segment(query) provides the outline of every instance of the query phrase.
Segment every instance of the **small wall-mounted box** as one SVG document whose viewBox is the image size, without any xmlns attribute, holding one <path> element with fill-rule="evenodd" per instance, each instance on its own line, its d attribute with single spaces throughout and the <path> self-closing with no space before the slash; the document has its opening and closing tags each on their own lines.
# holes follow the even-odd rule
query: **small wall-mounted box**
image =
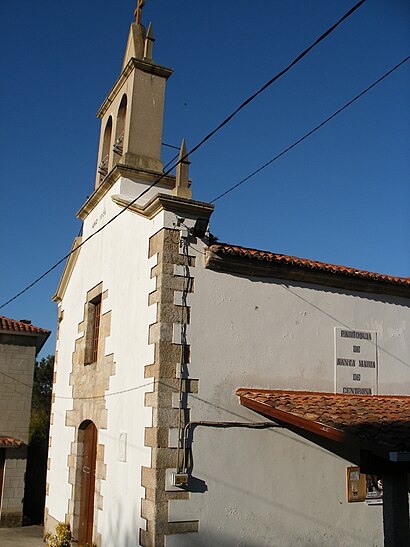
<svg viewBox="0 0 410 547">
<path fill-rule="evenodd" d="M 347 502 L 360 502 L 365 501 L 366 497 L 366 475 L 360 473 L 360 467 L 347 467 Z"/>
<path fill-rule="evenodd" d="M 188 484 L 188 474 L 186 473 L 173 473 L 172 476 L 172 482 L 173 486 L 180 486 L 178 487 L 187 486 Z"/>
</svg>

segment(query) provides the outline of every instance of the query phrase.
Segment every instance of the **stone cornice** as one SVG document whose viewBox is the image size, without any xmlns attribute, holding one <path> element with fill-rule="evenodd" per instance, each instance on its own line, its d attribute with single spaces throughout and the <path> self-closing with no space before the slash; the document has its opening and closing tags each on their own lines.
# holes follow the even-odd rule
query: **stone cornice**
<svg viewBox="0 0 410 547">
<path fill-rule="evenodd" d="M 52 299 L 54 302 L 59 303 L 63 298 L 74 268 L 78 258 L 80 250 L 80 248 L 78 248 L 82 241 L 82 237 L 76 237 L 73 244 L 70 255 L 67 261 L 61 278 L 56 292 Z"/>
<path fill-rule="evenodd" d="M 212 204 L 179 197 L 167 194 L 157 194 L 144 205 L 135 204 L 129 205 L 132 200 L 122 195 L 116 195 L 112 196 L 112 200 L 118 205 L 122 207 L 128 207 L 129 210 L 147 218 L 152 219 L 160 212 L 164 210 L 173 212 L 180 215 L 185 213 L 203 218 L 208 219 L 214 210 L 214 206 Z"/>
<path fill-rule="evenodd" d="M 101 184 L 97 187 L 78 212 L 76 216 L 83 221 L 121 176 L 132 179 L 135 178 L 151 183 L 160 177 L 161 177 L 161 173 L 141 170 L 131 166 L 116 164 L 107 176 L 103 180 Z M 158 185 L 159 187 L 164 186 L 171 188 L 175 187 L 175 176 L 171 175 L 163 176 L 163 177 Z"/>
<path fill-rule="evenodd" d="M 136 68 L 144 72 L 168 79 L 173 74 L 173 70 L 169 68 L 154 64 L 154 63 L 135 58 L 131 58 L 123 70 L 106 98 L 97 113 L 97 118 L 102 118 L 112 103 L 130 74 Z"/>
</svg>

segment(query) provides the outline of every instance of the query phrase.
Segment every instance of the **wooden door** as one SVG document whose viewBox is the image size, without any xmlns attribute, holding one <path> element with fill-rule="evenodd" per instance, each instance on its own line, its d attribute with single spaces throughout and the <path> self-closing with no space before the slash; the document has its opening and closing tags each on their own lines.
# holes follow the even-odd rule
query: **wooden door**
<svg viewBox="0 0 410 547">
<path fill-rule="evenodd" d="M 92 543 L 94 510 L 95 477 L 96 463 L 97 435 L 97 429 L 93 423 L 89 422 L 83 430 L 83 458 L 81 474 L 80 518 L 78 538 L 79 545 L 87 543 Z"/>
<path fill-rule="evenodd" d="M 2 497 L 3 485 L 4 477 L 5 457 L 5 449 L 1 448 L 0 449 L 0 516 L 1 514 Z"/>
</svg>

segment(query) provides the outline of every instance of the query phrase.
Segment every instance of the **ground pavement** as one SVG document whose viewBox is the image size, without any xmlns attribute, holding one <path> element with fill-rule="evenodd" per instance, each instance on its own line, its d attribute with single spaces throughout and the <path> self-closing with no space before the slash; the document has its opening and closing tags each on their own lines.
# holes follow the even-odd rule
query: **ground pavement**
<svg viewBox="0 0 410 547">
<path fill-rule="evenodd" d="M 43 526 L 25 526 L 27 527 L 15 528 L 0 528 L 0 547 L 45 547 L 45 543 L 43 541 Z"/>
</svg>

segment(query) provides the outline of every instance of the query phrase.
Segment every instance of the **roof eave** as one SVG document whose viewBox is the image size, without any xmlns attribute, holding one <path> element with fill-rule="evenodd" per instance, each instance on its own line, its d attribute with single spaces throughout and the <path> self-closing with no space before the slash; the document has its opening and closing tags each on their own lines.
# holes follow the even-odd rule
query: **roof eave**
<svg viewBox="0 0 410 547">
<path fill-rule="evenodd" d="M 316 270 L 270 261 L 224 254 L 207 248 L 205 263 L 207 268 L 216 271 L 259 277 L 284 279 L 293 281 L 309 283 L 345 290 L 377 294 L 391 295 L 410 298 L 410 286 L 402 285 L 396 283 L 349 275 L 335 271 L 331 273 L 326 271 Z"/>
<path fill-rule="evenodd" d="M 18 331 L 11 330 L 5 329 L 0 329 L 0 335 L 15 336 L 22 336 L 35 339 L 35 343 L 33 344 L 36 348 L 36 356 L 40 352 L 51 333 L 51 331 L 40 332 Z"/>
<path fill-rule="evenodd" d="M 348 431 L 347 432 L 334 426 L 316 420 L 312 420 L 293 413 L 280 410 L 262 401 L 257 400 L 248 396 L 252 388 L 238 388 L 235 393 L 239 396 L 241 405 L 252 410 L 281 424 L 298 434 L 302 431 L 312 433 L 318 437 L 329 439 L 338 443 L 358 449 L 364 462 L 366 453 L 372 454 L 372 458 L 377 458 L 385 464 L 389 462 L 395 469 L 402 468 L 409 469 L 409 462 L 405 461 L 395 461 L 389 457 L 393 450 L 398 450 L 387 444 L 372 439 L 361 437 Z M 294 393 L 301 395 L 330 395 L 340 397 L 352 397 L 342 394 L 319 392 L 298 391 Z M 263 395 L 272 393 L 271 389 L 262 389 L 258 388 L 257 392 Z M 277 394 L 285 394 L 290 392 L 281 390 L 272 390 Z M 409 396 L 394 396 L 395 399 L 409 399 Z M 375 396 L 365 396 L 361 399 L 373 399 Z M 383 397 L 390 398 L 390 396 L 376 396 L 378 398 Z M 365 465 L 370 466 L 367 460 Z"/>
<path fill-rule="evenodd" d="M 342 431 L 329 426 L 284 412 L 265 404 L 242 396 L 237 390 L 239 396 L 241 405 L 264 415 L 276 421 L 292 425 L 318 435 L 341 443 L 352 442 L 352 439 Z"/>
<path fill-rule="evenodd" d="M 52 300 L 58 304 L 61 302 L 64 297 L 69 282 L 78 258 L 79 254 L 81 250 L 81 245 L 83 240 L 82 237 L 76 237 L 74 241 L 62 274 L 60 281 L 55 294 L 53 295 Z"/>
</svg>

